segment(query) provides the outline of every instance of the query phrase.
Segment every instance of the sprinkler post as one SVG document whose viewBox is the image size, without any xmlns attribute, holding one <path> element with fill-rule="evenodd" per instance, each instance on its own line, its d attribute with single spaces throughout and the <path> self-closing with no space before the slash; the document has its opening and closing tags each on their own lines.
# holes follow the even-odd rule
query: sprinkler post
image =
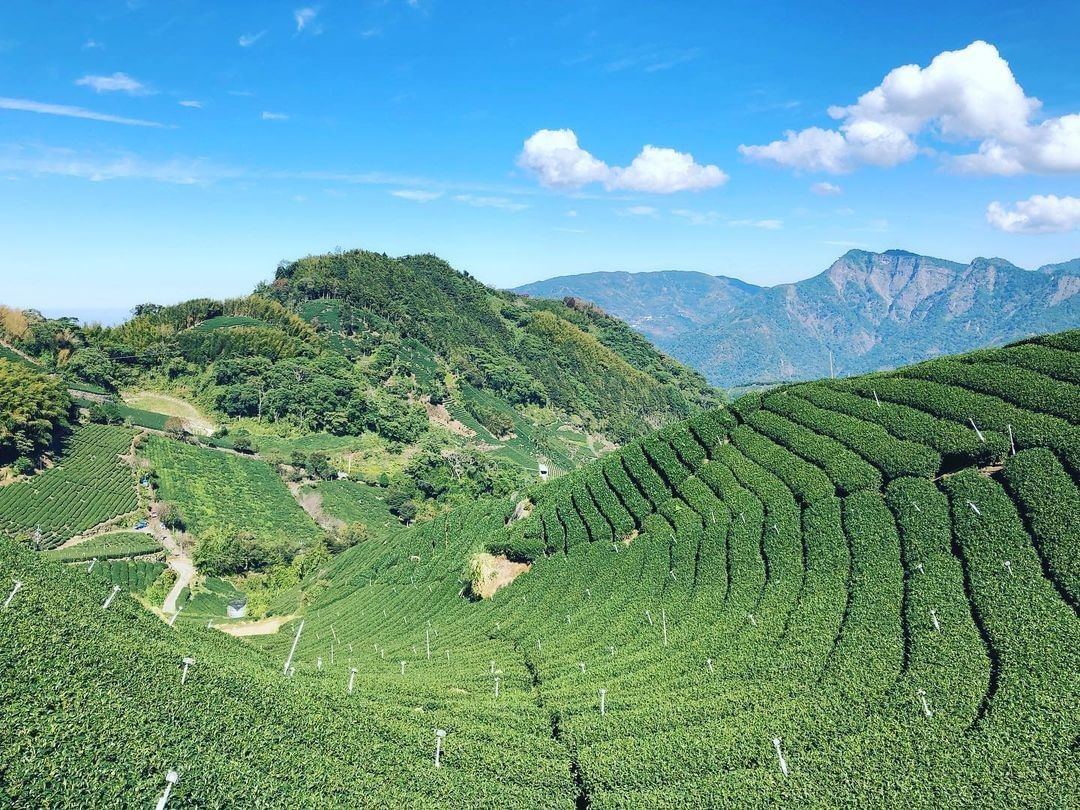
<svg viewBox="0 0 1080 810">
<path fill-rule="evenodd" d="M 15 580 L 13 589 L 8 596 L 3 605 L 4 608 L 7 608 L 16 594 L 21 590 L 24 584 L 23 581 Z"/>
</svg>

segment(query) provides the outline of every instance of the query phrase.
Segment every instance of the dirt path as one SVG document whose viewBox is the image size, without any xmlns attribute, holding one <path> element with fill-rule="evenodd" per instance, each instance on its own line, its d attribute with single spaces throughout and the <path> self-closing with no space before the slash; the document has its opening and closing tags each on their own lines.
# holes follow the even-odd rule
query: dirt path
<svg viewBox="0 0 1080 810">
<path fill-rule="evenodd" d="M 154 518 L 150 524 L 151 531 L 164 546 L 167 556 L 167 566 L 176 573 L 177 579 L 163 603 L 162 611 L 167 614 L 177 613 L 177 600 L 183 588 L 189 588 L 197 575 L 197 571 L 192 560 L 158 519 Z"/>
<path fill-rule="evenodd" d="M 294 615 L 276 616 L 252 622 L 215 625 L 215 629 L 236 637 L 245 637 L 274 634 L 285 624 L 294 619 Z"/>
<path fill-rule="evenodd" d="M 322 496 L 316 491 L 302 492 L 303 483 L 298 482 L 287 482 L 288 489 L 302 509 L 324 530 L 331 531 L 342 528 L 347 524 L 343 521 L 328 515 L 322 510 Z"/>
</svg>

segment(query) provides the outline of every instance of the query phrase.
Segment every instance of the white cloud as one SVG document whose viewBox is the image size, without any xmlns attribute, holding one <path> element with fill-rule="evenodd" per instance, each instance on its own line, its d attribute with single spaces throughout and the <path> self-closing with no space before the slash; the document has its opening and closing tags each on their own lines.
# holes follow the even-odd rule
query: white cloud
<svg viewBox="0 0 1080 810">
<path fill-rule="evenodd" d="M 263 111 L 261 114 L 261 119 L 265 121 L 283 121 L 288 120 L 289 116 L 287 114 L 267 111 Z"/>
<path fill-rule="evenodd" d="M 239 47 L 246 48 L 250 47 L 256 43 L 267 33 L 265 29 L 256 33 L 243 33 L 238 39 Z"/>
<path fill-rule="evenodd" d="M 986 213 L 987 221 L 996 229 L 1011 233 L 1037 234 L 1070 231 L 1080 229 L 1080 198 L 1067 196 L 1061 197 L 1053 195 L 1034 195 L 1026 200 L 1016 202 L 1009 211 L 999 201 L 992 202 L 988 207 Z"/>
<path fill-rule="evenodd" d="M 403 189 L 401 190 L 395 190 L 388 192 L 393 196 L 412 201 L 424 203 L 432 201 L 444 195 L 441 191 L 430 191 L 411 189 Z"/>
<path fill-rule="evenodd" d="M 82 47 L 84 51 L 85 50 L 104 49 L 104 44 L 92 38 L 88 38 L 84 43 Z"/>
<path fill-rule="evenodd" d="M 879 86 L 862 95 L 854 105 L 829 107 L 829 116 L 841 122 L 837 129 L 812 128 L 786 132 L 784 139 L 761 145 L 740 145 L 739 152 L 752 159 L 772 162 L 793 169 L 843 174 L 865 165 L 891 167 L 913 159 L 920 151 L 915 137 L 925 134 L 945 144 L 978 142 L 977 153 L 945 156 L 946 163 L 958 171 L 991 174 L 1080 171 L 1080 115 L 1068 115 L 1036 123 L 1032 120 L 1042 105 L 1038 99 L 1026 96 L 1007 63 L 993 45 L 978 40 L 964 49 L 939 53 L 926 68 L 909 64 L 890 71 Z"/>
<path fill-rule="evenodd" d="M 0 171 L 18 172 L 33 175 L 54 175 L 79 178 L 97 182 L 112 180 L 135 179 L 183 185 L 205 185 L 221 179 L 239 176 L 240 172 L 199 159 L 176 158 L 165 161 L 152 161 L 127 152 L 116 152 L 104 155 L 81 153 L 72 150 L 44 147 L 9 146 L 0 149 Z"/>
<path fill-rule="evenodd" d="M 146 85 L 122 72 L 116 72 L 108 76 L 98 75 L 86 75 L 76 80 L 75 84 L 79 86 L 86 86 L 99 93 L 106 92 L 122 92 L 132 95 L 146 95 L 152 92 Z"/>
<path fill-rule="evenodd" d="M 489 208 L 494 208 L 509 211 L 519 211 L 528 208 L 526 204 L 514 201 L 504 197 L 490 196 L 480 196 L 468 194 L 460 194 L 454 196 L 454 200 L 474 207 Z"/>
<path fill-rule="evenodd" d="M 841 187 L 835 184 L 828 182 L 819 182 L 812 185 L 810 189 L 813 193 L 824 196 L 841 194 L 842 190 Z"/>
<path fill-rule="evenodd" d="M 646 145 L 627 168 L 612 167 L 579 146 L 576 134 L 570 129 L 551 130 L 542 129 L 527 138 L 517 164 L 535 174 L 543 185 L 555 188 L 577 188 L 595 182 L 603 182 L 608 189 L 663 193 L 712 188 L 726 183 L 728 176 L 715 165 L 703 165 L 696 163 L 692 155 L 671 149 Z"/>
<path fill-rule="evenodd" d="M 164 125 L 157 122 L 139 119 L 135 119 L 96 112 L 79 107 L 46 103 L 23 99 L 7 98 L 0 98 L 0 109 L 15 110 L 100 121 L 127 125 L 160 128 Z"/>
<path fill-rule="evenodd" d="M 763 219 L 759 220 L 747 219 L 741 219 L 739 220 L 730 220 L 727 224 L 731 227 L 749 227 L 770 230 L 780 230 L 783 226 L 783 221 L 775 219 Z"/>
<path fill-rule="evenodd" d="M 621 209 L 615 212 L 621 216 L 628 216 L 658 218 L 659 213 L 658 209 L 654 207 L 645 205 L 636 205 Z"/>
<path fill-rule="evenodd" d="M 200 109 L 204 106 L 202 102 L 197 100 L 181 100 L 177 103 L 181 106 L 189 108 Z"/>
<path fill-rule="evenodd" d="M 518 160 L 518 165 L 536 174 L 543 185 L 555 188 L 576 188 L 594 182 L 606 180 L 610 173 L 609 167 L 579 146 L 575 132 L 569 129 L 552 130 L 541 129 L 526 140 Z"/>
<path fill-rule="evenodd" d="M 646 145 L 627 168 L 612 168 L 608 184 L 609 188 L 657 193 L 670 193 L 687 190 L 700 190 L 720 186 L 728 180 L 728 176 L 715 165 L 703 166 L 695 162 L 691 154 L 679 152 L 673 149 Z"/>
<path fill-rule="evenodd" d="M 670 211 L 672 215 L 686 220 L 692 224 L 697 225 L 703 225 L 712 224 L 722 219 L 720 213 L 715 211 L 708 211 L 702 212 L 690 209 L 674 209 Z"/>
<path fill-rule="evenodd" d="M 311 7 L 303 7 L 295 10 L 293 14 L 296 25 L 297 34 L 306 30 L 316 34 L 321 33 L 321 29 L 317 26 L 312 25 L 318 13 L 318 9 Z"/>
</svg>

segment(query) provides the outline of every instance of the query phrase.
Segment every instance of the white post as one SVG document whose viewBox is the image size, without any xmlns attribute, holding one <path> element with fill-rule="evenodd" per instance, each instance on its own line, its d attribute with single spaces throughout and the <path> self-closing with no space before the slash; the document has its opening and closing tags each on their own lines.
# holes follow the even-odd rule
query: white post
<svg viewBox="0 0 1080 810">
<path fill-rule="evenodd" d="M 401 659 L 400 663 L 400 667 L 401 675 L 404 676 L 405 672 L 406 661 Z"/>
<path fill-rule="evenodd" d="M 1007 425 L 1010 443 L 1011 455 L 1016 456 L 1016 451 L 1013 432 L 1011 424 Z"/>
<path fill-rule="evenodd" d="M 167 785 L 162 795 L 158 800 L 156 805 L 155 810 L 164 810 L 171 794 L 173 786 L 179 781 L 179 774 L 174 770 L 169 770 L 166 776 Z"/>
<path fill-rule="evenodd" d="M 917 502 L 912 501 L 912 505 L 916 511 L 921 513 L 921 509 Z"/>
<path fill-rule="evenodd" d="M 668 639 L 666 617 L 666 609 L 662 609 L 662 620 L 663 642 L 663 646 L 667 647 L 668 643 Z"/>
<path fill-rule="evenodd" d="M 570 614 L 566 614 L 566 620 L 568 627 L 571 623 L 571 618 Z"/>
<path fill-rule="evenodd" d="M 589 598 L 590 596 L 590 599 L 592 595 L 591 588 L 586 588 L 586 592 Z"/>
<path fill-rule="evenodd" d="M 304 624 L 304 620 L 302 620 L 298 628 L 296 635 L 292 644 L 291 649 L 283 668 L 283 674 L 287 675 L 295 653 Z"/>
<path fill-rule="evenodd" d="M 354 686 L 355 677 L 358 670 L 355 666 L 350 669 L 350 676 L 348 684 L 348 693 L 352 694 Z"/>
<path fill-rule="evenodd" d="M 88 574 L 91 573 L 96 564 L 97 560 L 98 559 L 94 558 L 90 561 L 87 572 Z"/>
<path fill-rule="evenodd" d="M 925 570 L 923 565 L 921 562 L 916 564 L 916 567 L 920 573 L 921 574 L 925 573 Z"/>
<path fill-rule="evenodd" d="M 1007 572 L 1010 577 L 1013 576 L 1012 566 L 1010 561 L 1006 560 L 1003 566 L 1007 571 Z"/>
<path fill-rule="evenodd" d="M 450 660 L 450 650 L 448 649 L 446 651 L 446 655 L 447 661 L 449 664 Z"/>
<path fill-rule="evenodd" d="M 707 658 L 707 667 L 710 673 L 714 672 L 713 660 L 711 658 Z"/>
<path fill-rule="evenodd" d="M 599 688 L 600 712 L 603 717 L 606 713 L 606 695 L 607 691 L 606 688 Z"/>
<path fill-rule="evenodd" d="M 774 748 L 778 757 L 780 770 L 785 777 L 789 775 L 788 765 L 782 751 L 781 746 L 782 738 L 774 738 L 773 741 Z"/>
<path fill-rule="evenodd" d="M 317 660 L 317 670 L 320 671 L 322 670 L 322 657 L 318 655 Z"/>
<path fill-rule="evenodd" d="M 490 674 L 494 675 L 495 673 L 495 661 L 491 659 L 489 667 Z"/>
<path fill-rule="evenodd" d="M 940 625 L 938 617 L 935 609 L 931 609 L 930 612 L 933 624 L 936 631 L 940 631 Z"/>
<path fill-rule="evenodd" d="M 190 666 L 194 663 L 194 659 L 191 657 L 186 657 L 182 659 L 183 667 L 181 682 L 182 686 L 186 681 Z"/>
<path fill-rule="evenodd" d="M 929 718 L 933 716 L 933 714 L 928 704 L 926 697 L 926 691 L 922 689 L 917 690 L 917 694 L 921 703 L 923 711 L 926 717 Z"/>
<path fill-rule="evenodd" d="M 436 747 L 434 761 L 435 767 L 437 768 L 441 767 L 441 755 L 442 741 L 446 734 L 446 730 L 439 729 L 435 731 L 436 737 Z"/>
<path fill-rule="evenodd" d="M 173 613 L 168 623 L 169 627 L 173 627 L 175 623 L 177 617 L 179 613 L 179 609 Z"/>
<path fill-rule="evenodd" d="M 978 515 L 982 516 L 981 510 L 971 501 L 967 501 L 967 505 Z"/>
<path fill-rule="evenodd" d="M 881 407 L 881 403 L 879 399 L 877 394 L 876 389 L 872 389 L 873 391 L 875 401 L 876 405 L 880 408 Z"/>
<path fill-rule="evenodd" d="M 24 582 L 16 580 L 14 582 L 14 586 L 11 592 L 8 596 L 4 603 L 3 607 L 7 608 L 16 594 L 22 589 Z"/>
<path fill-rule="evenodd" d="M 208 621 L 207 625 L 207 629 L 211 629 L 212 628 L 212 624 L 213 620 L 212 618 Z"/>
<path fill-rule="evenodd" d="M 116 595 L 121 589 L 119 585 L 114 585 L 112 591 L 105 600 L 102 605 L 102 609 L 107 609 L 110 605 L 114 599 Z"/>
<path fill-rule="evenodd" d="M 651 614 L 651 613 L 648 609 L 644 612 L 649 622 L 649 626 L 653 626 L 653 622 Z"/>
<path fill-rule="evenodd" d="M 673 580 L 677 582 L 677 577 L 675 572 L 672 568 L 672 570 L 669 570 L 669 574 Z"/>
<path fill-rule="evenodd" d="M 330 629 L 331 629 L 335 643 L 337 640 L 336 632 L 333 625 L 331 625 Z"/>
<path fill-rule="evenodd" d="M 579 662 L 579 666 L 583 675 L 586 671 L 586 666 L 585 662 Z"/>
<path fill-rule="evenodd" d="M 426 652 L 426 656 L 427 660 L 431 660 L 430 637 L 430 627 L 425 630 L 426 637 L 425 642 Z"/>
<path fill-rule="evenodd" d="M 614 657 L 615 653 L 615 647 L 613 646 L 609 646 L 609 650 L 611 658 L 612 657 Z"/>
<path fill-rule="evenodd" d="M 497 700 L 499 696 L 500 686 L 500 677 L 496 676 L 494 680 L 494 698 Z"/>
<path fill-rule="evenodd" d="M 335 646 L 333 640 L 330 645 L 330 664 L 333 665 L 335 658 Z"/>
<path fill-rule="evenodd" d="M 754 614 L 750 613 L 747 613 L 750 623 L 755 627 L 757 626 L 756 618 L 755 618 Z"/>
<path fill-rule="evenodd" d="M 985 438 L 972 418 L 969 417 L 969 422 L 970 422 L 978 437 L 981 442 L 985 443 Z"/>
</svg>

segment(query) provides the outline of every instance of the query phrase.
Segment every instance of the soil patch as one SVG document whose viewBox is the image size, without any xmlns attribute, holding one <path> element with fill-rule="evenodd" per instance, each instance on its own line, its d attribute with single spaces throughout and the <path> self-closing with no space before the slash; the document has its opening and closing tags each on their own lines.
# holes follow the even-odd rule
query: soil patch
<svg viewBox="0 0 1080 810">
<path fill-rule="evenodd" d="M 505 555 L 477 554 L 472 559 L 472 569 L 474 576 L 472 583 L 472 592 L 476 595 L 486 599 L 492 598 L 497 591 L 511 584 L 518 577 L 532 568 L 530 564 L 510 561 Z"/>
<path fill-rule="evenodd" d="M 277 633 L 282 626 L 295 618 L 293 615 L 269 617 L 258 621 L 226 624 L 215 624 L 214 628 L 235 637 L 245 637 L 267 635 Z"/>
</svg>

